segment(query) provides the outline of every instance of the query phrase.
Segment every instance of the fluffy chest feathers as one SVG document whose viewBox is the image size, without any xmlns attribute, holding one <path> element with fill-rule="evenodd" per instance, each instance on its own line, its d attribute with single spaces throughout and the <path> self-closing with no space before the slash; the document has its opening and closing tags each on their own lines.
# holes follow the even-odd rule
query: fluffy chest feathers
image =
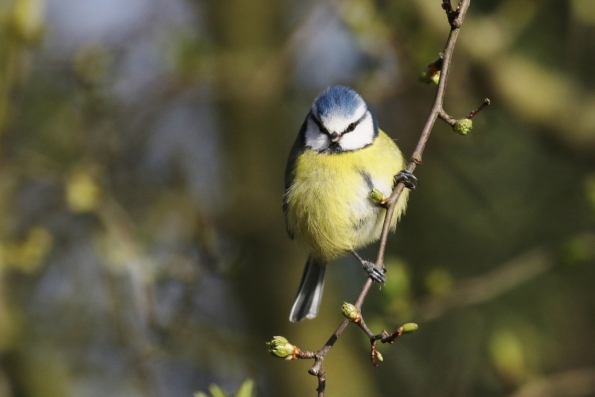
<svg viewBox="0 0 595 397">
<path fill-rule="evenodd" d="M 374 204 L 369 198 L 369 194 L 375 187 L 388 196 L 392 190 L 394 175 L 404 168 L 403 158 L 395 143 L 381 130 L 374 143 L 362 149 L 343 153 L 322 153 L 306 148 L 295 161 L 293 182 L 286 192 L 287 218 L 289 228 L 307 247 L 310 253 L 321 260 L 331 260 L 341 255 L 348 249 L 360 247 L 378 239 L 386 211 Z M 393 228 L 404 209 L 406 200 L 406 194 L 401 197 L 393 221 Z"/>
</svg>

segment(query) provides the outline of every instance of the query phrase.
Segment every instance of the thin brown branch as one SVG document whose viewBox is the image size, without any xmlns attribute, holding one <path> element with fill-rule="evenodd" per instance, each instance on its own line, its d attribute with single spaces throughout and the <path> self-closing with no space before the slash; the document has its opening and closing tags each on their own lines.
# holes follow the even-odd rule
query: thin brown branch
<svg viewBox="0 0 595 397">
<path fill-rule="evenodd" d="M 441 110 L 438 115 L 439 118 L 451 126 L 454 127 L 454 124 L 455 126 L 457 120 L 453 117 L 449 115 L 443 110 Z"/>
<path fill-rule="evenodd" d="M 470 113 L 466 118 L 469 119 L 471 119 L 486 107 L 490 105 L 491 103 L 490 99 L 489 98 L 485 98 L 483 103 L 478 108 L 471 112 Z"/>
<path fill-rule="evenodd" d="M 442 6 L 445 10 L 451 29 L 441 59 L 440 79 L 432 108 L 423 129 L 419 140 L 406 170 L 412 173 L 422 161 L 422 154 L 435 122 L 437 118 L 451 118 L 443 111 L 444 94 L 453 53 L 459 32 L 471 0 L 462 0 L 456 9 L 452 8 L 450 0 L 443 0 Z M 322 348 L 315 352 L 302 352 L 305 356 L 299 358 L 314 358 L 315 362 L 308 372 L 313 375 L 318 377 L 318 386 L 317 391 L 319 397 L 324 397 L 326 382 L 326 376 L 323 365 L 324 358 L 349 324 L 350 320 L 344 319 Z M 401 181 L 396 186 L 385 204 L 387 209 L 380 240 L 379 249 L 375 264 L 379 267 L 384 269 L 384 258 L 389 231 L 396 204 L 405 186 Z M 384 343 L 393 343 L 395 339 L 403 333 L 403 326 L 393 334 L 389 334 L 385 331 L 375 336 L 367 327 L 362 319 L 358 324 L 370 339 L 372 347 L 371 352 L 372 364 L 377 365 L 376 360 L 378 353 L 375 348 L 378 340 Z M 368 278 L 362 288 L 354 305 L 359 311 L 373 283 L 372 279 Z"/>
<path fill-rule="evenodd" d="M 456 29 L 461 27 L 462 21 L 462 17 L 460 20 L 459 18 L 461 11 L 461 2 L 456 9 L 452 9 L 451 0 L 443 0 L 442 8 L 446 11 L 447 17 L 451 26 L 451 29 Z"/>
</svg>

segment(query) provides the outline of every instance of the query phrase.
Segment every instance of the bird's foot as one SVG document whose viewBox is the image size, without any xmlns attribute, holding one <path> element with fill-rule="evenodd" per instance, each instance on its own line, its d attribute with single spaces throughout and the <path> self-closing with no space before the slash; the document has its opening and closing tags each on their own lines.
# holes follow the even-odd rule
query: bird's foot
<svg viewBox="0 0 595 397">
<path fill-rule="evenodd" d="M 406 170 L 401 171 L 395 175 L 394 179 L 395 185 L 399 183 L 403 183 L 405 187 L 411 190 L 414 190 L 418 185 L 418 179 L 410 172 Z"/>
<path fill-rule="evenodd" d="M 375 263 L 365 260 L 358 255 L 354 250 L 349 250 L 358 260 L 361 264 L 363 269 L 373 281 L 383 284 L 387 281 L 385 274 L 385 269 L 378 267 Z"/>
<path fill-rule="evenodd" d="M 379 268 L 375 263 L 368 261 L 363 260 L 362 263 L 362 267 L 372 280 L 378 283 L 384 284 L 387 280 L 383 269 Z"/>
</svg>

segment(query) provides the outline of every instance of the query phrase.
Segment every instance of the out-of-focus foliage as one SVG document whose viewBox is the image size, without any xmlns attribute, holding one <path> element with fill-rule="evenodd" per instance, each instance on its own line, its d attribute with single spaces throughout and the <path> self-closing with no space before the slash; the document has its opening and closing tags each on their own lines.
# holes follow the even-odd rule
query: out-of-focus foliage
<svg viewBox="0 0 595 397">
<path fill-rule="evenodd" d="M 255 388 L 253 380 L 247 380 L 242 383 L 236 394 L 233 395 L 235 397 L 255 397 L 254 388 Z M 212 397 L 227 397 L 232 395 L 226 394 L 216 385 L 212 385 L 208 387 Z M 194 397 L 209 397 L 208 395 L 202 392 L 198 392 L 194 394 Z"/>
<path fill-rule="evenodd" d="M 4 0 L 0 5 L 0 396 L 190 396 L 202 389 L 216 395 L 314 396 L 317 380 L 307 374 L 309 362 L 274 360 L 264 344 L 274 335 L 284 335 L 303 350 L 319 349 L 342 319 L 340 304 L 354 301 L 365 277 L 350 257 L 331 265 L 320 315 L 316 320 L 290 325 L 287 318 L 306 254 L 286 236 L 281 206 L 286 157 L 314 96 L 329 84 L 350 84 L 364 96 L 383 129 L 396 139 L 405 153 L 411 153 L 430 108 L 436 85 L 417 82 L 418 74 L 437 59 L 449 30 L 440 0 L 291 2 L 264 0 L 201 2 L 191 0 L 113 1 Z M 328 395 L 487 396 L 594 395 L 595 338 L 595 227 L 595 20 L 590 0 L 473 1 L 458 40 L 444 108 L 459 120 L 489 97 L 493 104 L 473 119 L 473 130 L 461 137 L 445 124 L 437 123 L 417 175 L 421 182 L 387 252 L 388 284 L 372 290 L 361 312 L 372 331 L 394 331 L 401 323 L 420 323 L 419 331 L 388 346 L 379 346 L 384 360 L 376 370 L 370 365 L 368 338 L 351 326 L 325 359 Z M 373 257 L 374 247 L 361 253 Z"/>
</svg>

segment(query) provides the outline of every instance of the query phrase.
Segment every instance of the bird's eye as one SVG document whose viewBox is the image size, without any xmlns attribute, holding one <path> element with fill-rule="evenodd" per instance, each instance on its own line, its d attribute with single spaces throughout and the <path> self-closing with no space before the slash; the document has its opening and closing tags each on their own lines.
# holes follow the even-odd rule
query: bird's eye
<svg viewBox="0 0 595 397">
<path fill-rule="evenodd" d="M 355 123 L 352 123 L 347 127 L 346 132 L 351 132 L 355 129 L 356 125 Z"/>
</svg>

